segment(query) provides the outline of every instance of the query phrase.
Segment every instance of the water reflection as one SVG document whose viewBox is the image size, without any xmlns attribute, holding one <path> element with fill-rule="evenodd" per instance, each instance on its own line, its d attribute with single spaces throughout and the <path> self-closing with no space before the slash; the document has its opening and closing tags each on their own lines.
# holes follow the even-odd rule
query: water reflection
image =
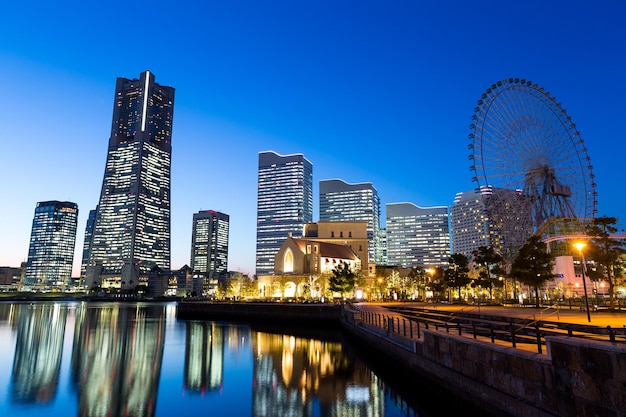
<svg viewBox="0 0 626 417">
<path fill-rule="evenodd" d="M 175 304 L 55 303 L 12 304 L 0 303 L 0 356 L 13 357 L 12 368 L 2 371 L 11 364 L 0 360 L 0 396 L 0 416 L 39 416 L 62 415 L 95 416 L 159 416 L 205 414 L 215 415 L 321 417 L 364 416 L 373 417 L 415 415 L 369 367 L 349 354 L 341 342 L 315 336 L 301 337 L 255 330 L 247 326 L 213 322 L 176 321 Z"/>
<path fill-rule="evenodd" d="M 185 371 L 184 375 L 185 381 L 185 389 L 192 393 L 198 393 L 203 394 L 209 391 L 219 390 L 222 386 L 223 378 L 224 342 L 224 326 L 211 322 L 188 322 L 186 325 L 186 342 Z"/>
<path fill-rule="evenodd" d="M 17 338 L 12 373 L 12 390 L 11 397 L 12 401 L 24 403 L 37 403 L 44 404 L 52 400 L 56 394 L 62 358 L 62 352 L 67 312 L 67 308 L 58 304 L 52 305 L 19 305 L 14 312 L 17 319 Z"/>
<path fill-rule="evenodd" d="M 344 354 L 340 343 L 298 338 L 293 336 L 262 333 L 255 333 L 254 338 L 254 347 L 253 416 L 268 416 L 272 415 L 291 416 L 310 416 L 314 414 L 314 407 L 318 405 L 321 416 L 370 416 L 375 417 L 384 415 L 384 394 L 374 375 L 363 366 L 355 366 Z"/>
<path fill-rule="evenodd" d="M 77 311 L 74 342 L 71 366 L 73 383 L 78 392 L 78 415 L 92 417 L 117 415 L 154 416 L 164 345 L 164 314 L 163 307 L 136 306 L 135 308 L 120 308 L 116 305 L 102 305 L 94 308 L 84 307 Z"/>
</svg>

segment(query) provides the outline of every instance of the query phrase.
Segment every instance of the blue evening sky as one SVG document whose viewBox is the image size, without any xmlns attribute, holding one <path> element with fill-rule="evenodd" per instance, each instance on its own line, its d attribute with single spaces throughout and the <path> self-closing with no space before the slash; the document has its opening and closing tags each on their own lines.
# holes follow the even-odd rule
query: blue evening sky
<svg viewBox="0 0 626 417">
<path fill-rule="evenodd" d="M 231 215 L 229 269 L 254 274 L 255 257 L 256 192 L 258 153 L 269 149 L 281 154 L 302 153 L 314 164 L 314 221 L 318 219 L 318 181 L 337 177 L 351 183 L 372 182 L 381 196 L 383 226 L 386 202 L 411 202 L 420 206 L 451 205 L 456 193 L 473 189 L 467 149 L 469 129 L 476 102 L 491 84 L 509 77 L 525 78 L 542 86 L 561 102 L 585 140 L 597 180 L 599 214 L 626 220 L 624 174 L 626 98 L 626 1 L 473 1 L 367 0 L 267 1 L 27 1 L 4 1 L 0 6 L 0 192 L 0 266 L 17 266 L 26 259 L 33 214 L 37 201 L 58 200 L 77 202 L 80 210 L 74 275 L 78 270 L 87 214 L 98 202 L 110 129 L 116 77 L 134 78 L 149 68 L 158 83 L 176 88 L 172 167 L 172 269 L 189 263 L 192 215 L 199 210 L 214 209 Z"/>
</svg>

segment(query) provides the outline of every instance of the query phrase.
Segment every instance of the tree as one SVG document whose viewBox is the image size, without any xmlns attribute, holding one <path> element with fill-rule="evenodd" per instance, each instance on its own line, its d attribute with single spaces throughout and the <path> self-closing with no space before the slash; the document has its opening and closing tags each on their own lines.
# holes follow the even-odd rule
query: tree
<svg viewBox="0 0 626 417">
<path fill-rule="evenodd" d="M 592 224 L 588 227 L 587 234 L 590 238 L 589 257 L 599 264 L 597 279 L 601 277 L 605 279 L 609 285 L 610 308 L 615 309 L 615 287 L 618 285 L 624 269 L 624 264 L 622 257 L 626 252 L 626 242 L 622 239 L 612 239 L 610 235 L 615 233 L 619 230 L 615 226 L 618 219 L 614 217 L 602 216 L 593 219 Z M 593 272 L 589 275 L 593 279 Z"/>
<path fill-rule="evenodd" d="M 490 300 L 493 301 L 493 290 L 494 286 L 502 286 L 502 282 L 497 279 L 498 274 L 500 274 L 505 271 L 500 265 L 505 259 L 491 246 L 481 246 L 472 252 L 473 260 L 478 270 L 478 275 L 477 284 L 489 288 Z M 494 280 L 494 274 L 496 278 Z"/>
<path fill-rule="evenodd" d="M 328 287 L 330 291 L 341 293 L 342 297 L 345 298 L 346 294 L 354 289 L 357 284 L 358 276 L 350 268 L 348 264 L 345 262 L 332 269 L 332 276 L 329 277 L 328 283 Z"/>
<path fill-rule="evenodd" d="M 533 235 L 526 242 L 519 250 L 513 261 L 511 268 L 511 275 L 522 283 L 534 288 L 536 297 L 535 302 L 537 307 L 539 307 L 539 298 L 538 289 L 543 286 L 546 282 L 557 277 L 553 274 L 554 256 L 547 249 L 547 244 L 541 241 L 539 236 Z"/>
<path fill-rule="evenodd" d="M 410 285 L 410 289 L 418 294 L 418 299 L 425 300 L 426 298 L 426 292 L 429 288 L 428 287 L 429 281 L 429 277 L 428 273 L 426 269 L 418 266 L 419 267 L 413 267 L 409 272 L 407 278 Z"/>
<path fill-rule="evenodd" d="M 469 277 L 469 262 L 468 257 L 460 253 L 455 253 L 449 258 L 448 262 L 449 266 L 444 273 L 445 280 L 449 287 L 458 289 L 459 296 L 459 300 L 461 300 L 461 288 L 469 284 L 472 281 Z"/>
</svg>

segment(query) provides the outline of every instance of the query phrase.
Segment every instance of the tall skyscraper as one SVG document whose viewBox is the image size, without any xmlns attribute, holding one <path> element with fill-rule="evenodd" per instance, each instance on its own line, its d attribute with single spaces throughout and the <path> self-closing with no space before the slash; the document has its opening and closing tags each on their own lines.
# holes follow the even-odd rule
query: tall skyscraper
<svg viewBox="0 0 626 417">
<path fill-rule="evenodd" d="M 139 277 L 145 277 L 154 265 L 169 272 L 170 267 L 170 184 L 171 146 L 174 100 L 174 88 L 157 84 L 152 73 L 145 71 L 136 79 L 117 78 L 115 93 L 111 133 L 104 175 L 93 235 L 86 282 L 89 287 L 98 286 L 106 287 L 111 286 L 130 289 L 139 284 Z"/>
<path fill-rule="evenodd" d="M 37 203 L 31 233 L 27 263 L 22 285 L 34 288 L 43 289 L 58 288 L 65 284 L 71 277 L 74 254 L 78 212 L 77 204 L 70 202 L 46 201 Z"/>
<path fill-rule="evenodd" d="M 199 273 L 204 274 L 205 278 L 209 280 L 216 279 L 223 279 L 227 278 L 228 266 L 229 224 L 229 215 L 212 210 L 206 210 L 194 214 L 193 219 L 191 261 L 190 265 L 195 273 Z"/>
<path fill-rule="evenodd" d="M 257 215 L 256 268 L 257 276 L 274 274 L 274 258 L 281 246 L 290 233 L 294 237 L 302 236 L 304 224 L 312 222 L 313 212 L 312 177 L 312 164 L 302 154 L 280 155 L 271 151 L 259 152 L 258 185 Z"/>
<path fill-rule="evenodd" d="M 369 245 L 369 263 L 375 263 L 380 224 L 380 200 L 377 191 L 371 183 L 366 183 L 350 184 L 338 179 L 320 181 L 319 186 L 320 198 L 319 203 L 320 217 L 320 221 L 365 221 L 368 223 L 367 230 Z"/>
<path fill-rule="evenodd" d="M 460 253 L 468 257 L 472 257 L 472 252 L 481 246 L 492 247 L 492 226 L 481 190 L 472 190 L 470 191 L 457 193 L 453 204 L 450 210 L 450 218 L 452 241 L 452 253 Z"/>
<path fill-rule="evenodd" d="M 432 266 L 443 267 L 447 266 L 450 255 L 450 239 L 448 221 L 448 208 L 444 206 L 437 207 L 423 208 L 410 203 L 391 203 L 386 205 L 387 255 L 389 265 L 408 267 L 428 267 Z"/>
</svg>

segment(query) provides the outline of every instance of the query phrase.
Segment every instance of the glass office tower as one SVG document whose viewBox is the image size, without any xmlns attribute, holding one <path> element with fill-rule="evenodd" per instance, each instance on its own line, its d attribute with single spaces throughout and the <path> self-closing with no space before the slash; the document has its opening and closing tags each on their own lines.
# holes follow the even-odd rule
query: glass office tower
<svg viewBox="0 0 626 417">
<path fill-rule="evenodd" d="M 448 208 L 444 206 L 423 208 L 410 203 L 391 203 L 386 205 L 387 252 L 388 264 L 392 266 L 400 266 L 408 268 L 417 267 L 447 267 L 450 254 L 450 240 L 448 214 Z"/>
<path fill-rule="evenodd" d="M 229 224 L 229 215 L 212 210 L 206 210 L 193 214 L 192 244 L 191 259 L 190 264 L 194 272 L 204 274 L 205 278 L 210 280 L 215 279 L 223 279 L 227 278 L 228 266 Z"/>
<path fill-rule="evenodd" d="M 380 200 L 377 191 L 371 183 L 366 183 L 350 184 L 338 179 L 320 181 L 319 186 L 320 198 L 319 203 L 320 217 L 320 221 L 366 221 L 369 246 L 369 263 L 375 263 L 378 246 L 378 242 L 380 223 Z"/>
<path fill-rule="evenodd" d="M 119 287 L 130 290 L 138 284 L 139 277 L 145 277 L 150 269 L 156 266 L 166 271 L 170 270 L 170 183 L 171 145 L 174 99 L 174 88 L 157 84 L 152 73 L 145 71 L 136 79 L 118 78 L 115 91 L 112 125 L 105 170 L 92 239 L 91 250 L 86 275 L 86 284 L 90 287 Z"/>
<path fill-rule="evenodd" d="M 76 235 L 78 211 L 77 204 L 70 202 L 46 201 L 37 203 L 31 233 L 27 263 L 22 285 L 33 289 L 46 290 L 53 288 L 61 288 L 71 277 Z"/>
<path fill-rule="evenodd" d="M 274 274 L 274 257 L 289 234 L 296 238 L 302 236 L 304 224 L 312 222 L 313 203 L 312 188 L 312 164 L 301 154 L 287 155 L 283 156 L 271 151 L 259 152 L 258 185 L 256 261 L 256 276 L 270 275 Z"/>
</svg>

